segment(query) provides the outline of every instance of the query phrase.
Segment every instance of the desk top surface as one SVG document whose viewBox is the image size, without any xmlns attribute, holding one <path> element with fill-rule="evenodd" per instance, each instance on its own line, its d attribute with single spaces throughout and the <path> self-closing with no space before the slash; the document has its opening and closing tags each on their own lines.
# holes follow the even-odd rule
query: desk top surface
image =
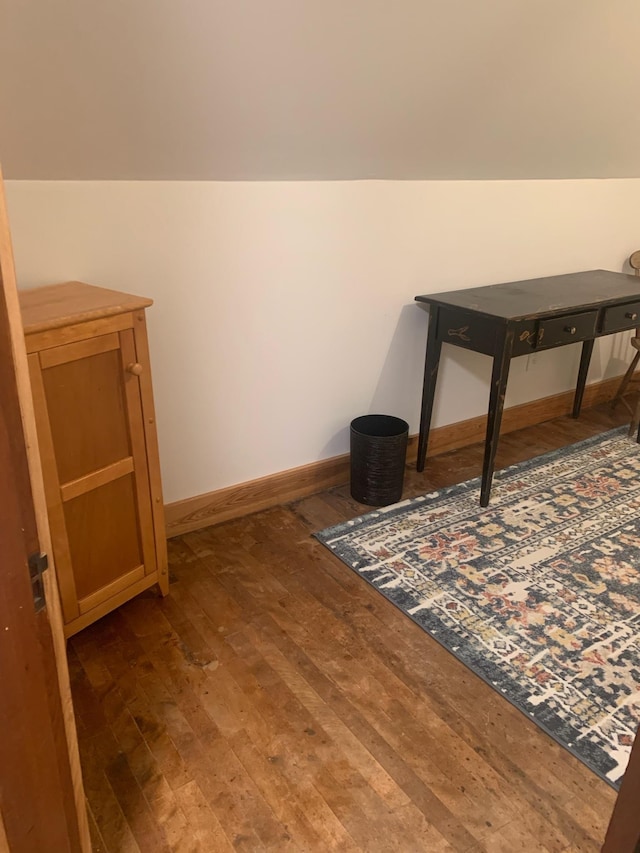
<svg viewBox="0 0 640 853">
<path fill-rule="evenodd" d="M 418 302 L 443 306 L 454 307 L 508 320 L 515 320 L 562 313 L 568 311 L 597 307 L 636 298 L 640 301 L 640 277 L 633 275 L 602 270 L 590 270 L 575 273 L 445 292 L 421 295 L 414 297 Z"/>
</svg>

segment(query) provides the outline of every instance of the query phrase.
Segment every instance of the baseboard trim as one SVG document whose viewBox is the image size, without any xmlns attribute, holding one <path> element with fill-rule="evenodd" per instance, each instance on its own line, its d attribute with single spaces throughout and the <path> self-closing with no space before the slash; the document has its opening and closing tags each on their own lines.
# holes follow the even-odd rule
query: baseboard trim
<svg viewBox="0 0 640 853">
<path fill-rule="evenodd" d="M 350 474 L 349 453 L 271 475 L 165 505 L 167 534 L 169 538 L 295 500 L 348 482 Z M 536 400 L 506 409 L 503 414 L 501 434 L 538 424 L 569 413 L 572 409 L 574 393 L 570 391 Z M 483 441 L 486 428 L 486 415 L 432 429 L 429 441 L 429 457 Z M 588 385 L 585 390 L 583 408 L 588 408 L 613 399 L 620 382 L 621 376 Z M 409 438 L 408 461 L 415 461 L 417 454 L 417 435 Z"/>
</svg>

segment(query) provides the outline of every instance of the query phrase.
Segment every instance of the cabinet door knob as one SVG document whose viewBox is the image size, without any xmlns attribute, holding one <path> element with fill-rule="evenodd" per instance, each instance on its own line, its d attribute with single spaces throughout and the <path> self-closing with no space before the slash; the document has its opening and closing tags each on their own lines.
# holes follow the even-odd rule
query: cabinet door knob
<svg viewBox="0 0 640 853">
<path fill-rule="evenodd" d="M 126 368 L 128 372 L 136 376 L 140 376 L 143 371 L 143 366 L 139 363 L 129 363 Z"/>
<path fill-rule="evenodd" d="M 564 329 L 566 332 L 572 335 L 576 333 L 576 327 L 572 326 L 566 326 Z"/>
<path fill-rule="evenodd" d="M 637 318 L 637 314 L 632 312 L 627 312 L 625 315 L 625 317 L 633 321 L 635 321 Z"/>
</svg>

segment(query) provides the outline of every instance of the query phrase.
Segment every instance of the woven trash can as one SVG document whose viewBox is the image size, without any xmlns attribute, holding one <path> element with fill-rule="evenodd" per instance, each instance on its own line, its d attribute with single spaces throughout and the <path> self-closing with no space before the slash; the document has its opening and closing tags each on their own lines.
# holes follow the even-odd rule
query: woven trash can
<svg viewBox="0 0 640 853">
<path fill-rule="evenodd" d="M 359 417 L 351 422 L 350 437 L 351 496 L 358 502 L 373 506 L 383 506 L 400 501 L 402 494 L 408 435 L 408 424 L 403 419 L 388 415 L 373 414 Z"/>
</svg>

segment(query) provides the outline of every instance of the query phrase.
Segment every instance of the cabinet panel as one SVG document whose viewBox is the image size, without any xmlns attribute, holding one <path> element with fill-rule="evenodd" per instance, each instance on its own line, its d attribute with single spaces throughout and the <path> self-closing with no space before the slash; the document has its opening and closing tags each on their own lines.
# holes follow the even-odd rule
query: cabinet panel
<svg viewBox="0 0 640 853">
<path fill-rule="evenodd" d="M 120 353 L 118 349 L 80 358 L 43 369 L 43 380 L 48 414 L 55 451 L 58 474 L 61 483 L 69 482 L 129 456 L 131 452 L 125 410 L 125 400 Z M 71 344 L 74 349 L 78 350 L 78 344 Z M 66 347 L 55 348 L 64 351 Z"/>
<path fill-rule="evenodd" d="M 139 531 L 139 520 L 133 475 L 127 475 L 64 503 L 64 512 L 71 562 L 73 566 L 77 598 L 83 599 L 111 583 L 123 574 L 142 566 L 144 560 Z"/>
</svg>

